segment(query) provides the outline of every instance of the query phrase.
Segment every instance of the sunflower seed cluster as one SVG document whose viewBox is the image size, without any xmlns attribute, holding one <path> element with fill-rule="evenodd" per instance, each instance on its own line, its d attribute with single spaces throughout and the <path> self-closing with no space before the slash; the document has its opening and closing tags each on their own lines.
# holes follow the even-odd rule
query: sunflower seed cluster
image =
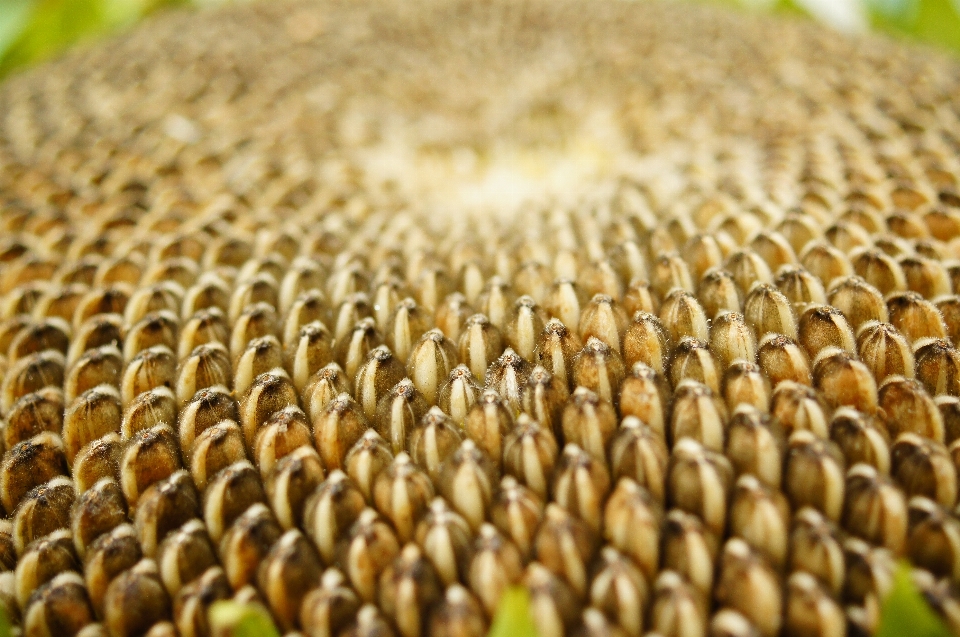
<svg viewBox="0 0 960 637">
<path fill-rule="evenodd" d="M 180 13 L 5 82 L 0 92 L 0 601 L 25 636 L 209 636 L 208 608 L 222 598 L 262 604 L 283 632 L 309 636 L 484 636 L 505 587 L 525 585 L 541 636 L 831 637 L 874 634 L 897 559 L 908 559 L 921 590 L 954 631 L 960 631 L 960 521 L 957 507 L 960 436 L 960 67 L 936 55 L 873 39 L 848 39 L 815 27 L 666 4 L 560 1 L 325 2 L 258 3 L 204 14 Z"/>
</svg>

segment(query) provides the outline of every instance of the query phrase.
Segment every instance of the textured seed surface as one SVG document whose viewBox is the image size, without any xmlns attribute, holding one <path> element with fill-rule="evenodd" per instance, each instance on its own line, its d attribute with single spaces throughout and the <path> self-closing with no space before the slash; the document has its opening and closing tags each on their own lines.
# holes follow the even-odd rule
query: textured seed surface
<svg viewBox="0 0 960 637">
<path fill-rule="evenodd" d="M 526 585 L 542 635 L 873 635 L 897 559 L 911 560 L 916 581 L 953 630 L 960 632 L 960 350 L 960 66 L 935 54 L 876 39 L 848 39 L 811 25 L 663 4 L 573 0 L 370 2 L 284 0 L 160 17 L 133 33 L 7 80 L 0 92 L 0 598 L 25 635 L 207 635 L 209 604 L 226 597 L 262 604 L 286 632 L 309 635 L 483 635 L 506 586 Z"/>
</svg>

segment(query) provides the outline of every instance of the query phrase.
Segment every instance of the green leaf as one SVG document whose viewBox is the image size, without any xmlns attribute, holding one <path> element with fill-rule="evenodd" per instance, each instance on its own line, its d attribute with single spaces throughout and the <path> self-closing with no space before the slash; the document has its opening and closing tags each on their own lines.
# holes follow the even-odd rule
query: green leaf
<svg viewBox="0 0 960 637">
<path fill-rule="evenodd" d="M 0 637 L 11 637 L 12 631 L 12 626 L 7 615 L 6 609 L 2 606 L 0 606 Z"/>
<path fill-rule="evenodd" d="M 232 601 L 219 601 L 212 605 L 209 612 L 209 619 L 213 635 L 235 637 L 280 637 L 280 634 L 269 615 L 263 608 L 255 604 L 243 604 Z"/>
<path fill-rule="evenodd" d="M 910 565 L 902 563 L 895 573 L 892 588 L 882 606 L 880 624 L 875 637 L 903 637 L 908 635 L 912 637 L 950 637 L 951 633 L 932 609 L 913 582 Z"/>
<path fill-rule="evenodd" d="M 538 637 L 537 630 L 530 613 L 530 597 L 529 592 L 526 588 L 515 586 L 505 590 L 499 603 L 488 637 Z"/>
<path fill-rule="evenodd" d="M 34 5 L 33 0 L 0 0 L 0 59 L 18 38 L 26 27 L 30 19 Z"/>
</svg>

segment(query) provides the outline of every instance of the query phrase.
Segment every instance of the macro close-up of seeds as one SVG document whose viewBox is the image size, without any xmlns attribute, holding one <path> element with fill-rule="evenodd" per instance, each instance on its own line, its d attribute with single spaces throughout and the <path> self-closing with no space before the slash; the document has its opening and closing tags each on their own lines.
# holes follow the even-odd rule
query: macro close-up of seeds
<svg viewBox="0 0 960 637">
<path fill-rule="evenodd" d="M 0 94 L 0 607 L 22 636 L 196 637 L 219 634 L 209 609 L 225 599 L 260 608 L 282 635 L 347 637 L 486 636 L 506 592 L 522 587 L 539 637 L 865 637 L 878 634 L 885 601 L 901 568 L 947 629 L 960 635 L 960 65 L 945 54 L 875 36 L 845 36 L 808 22 L 671 3 L 607 0 L 286 0 L 163 14 L 124 34 L 4 79 Z"/>
</svg>

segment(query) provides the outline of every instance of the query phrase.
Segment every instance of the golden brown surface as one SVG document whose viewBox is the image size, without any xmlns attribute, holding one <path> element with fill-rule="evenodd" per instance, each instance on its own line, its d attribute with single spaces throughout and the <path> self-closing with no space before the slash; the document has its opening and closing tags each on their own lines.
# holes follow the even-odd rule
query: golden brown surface
<svg viewBox="0 0 960 637">
<path fill-rule="evenodd" d="M 333 2 L 259 3 L 216 12 L 173 14 L 0 85 L 0 504 L 0 599 L 28 635 L 206 635 L 208 605 L 226 597 L 263 603 L 283 630 L 315 635 L 482 635 L 505 585 L 527 585 L 541 635 L 766 636 L 871 635 L 897 558 L 911 559 L 918 584 L 955 632 L 960 629 L 960 521 L 956 518 L 960 451 L 960 66 L 950 60 L 876 39 L 847 39 L 817 27 L 663 3 L 544 1 Z"/>
</svg>

